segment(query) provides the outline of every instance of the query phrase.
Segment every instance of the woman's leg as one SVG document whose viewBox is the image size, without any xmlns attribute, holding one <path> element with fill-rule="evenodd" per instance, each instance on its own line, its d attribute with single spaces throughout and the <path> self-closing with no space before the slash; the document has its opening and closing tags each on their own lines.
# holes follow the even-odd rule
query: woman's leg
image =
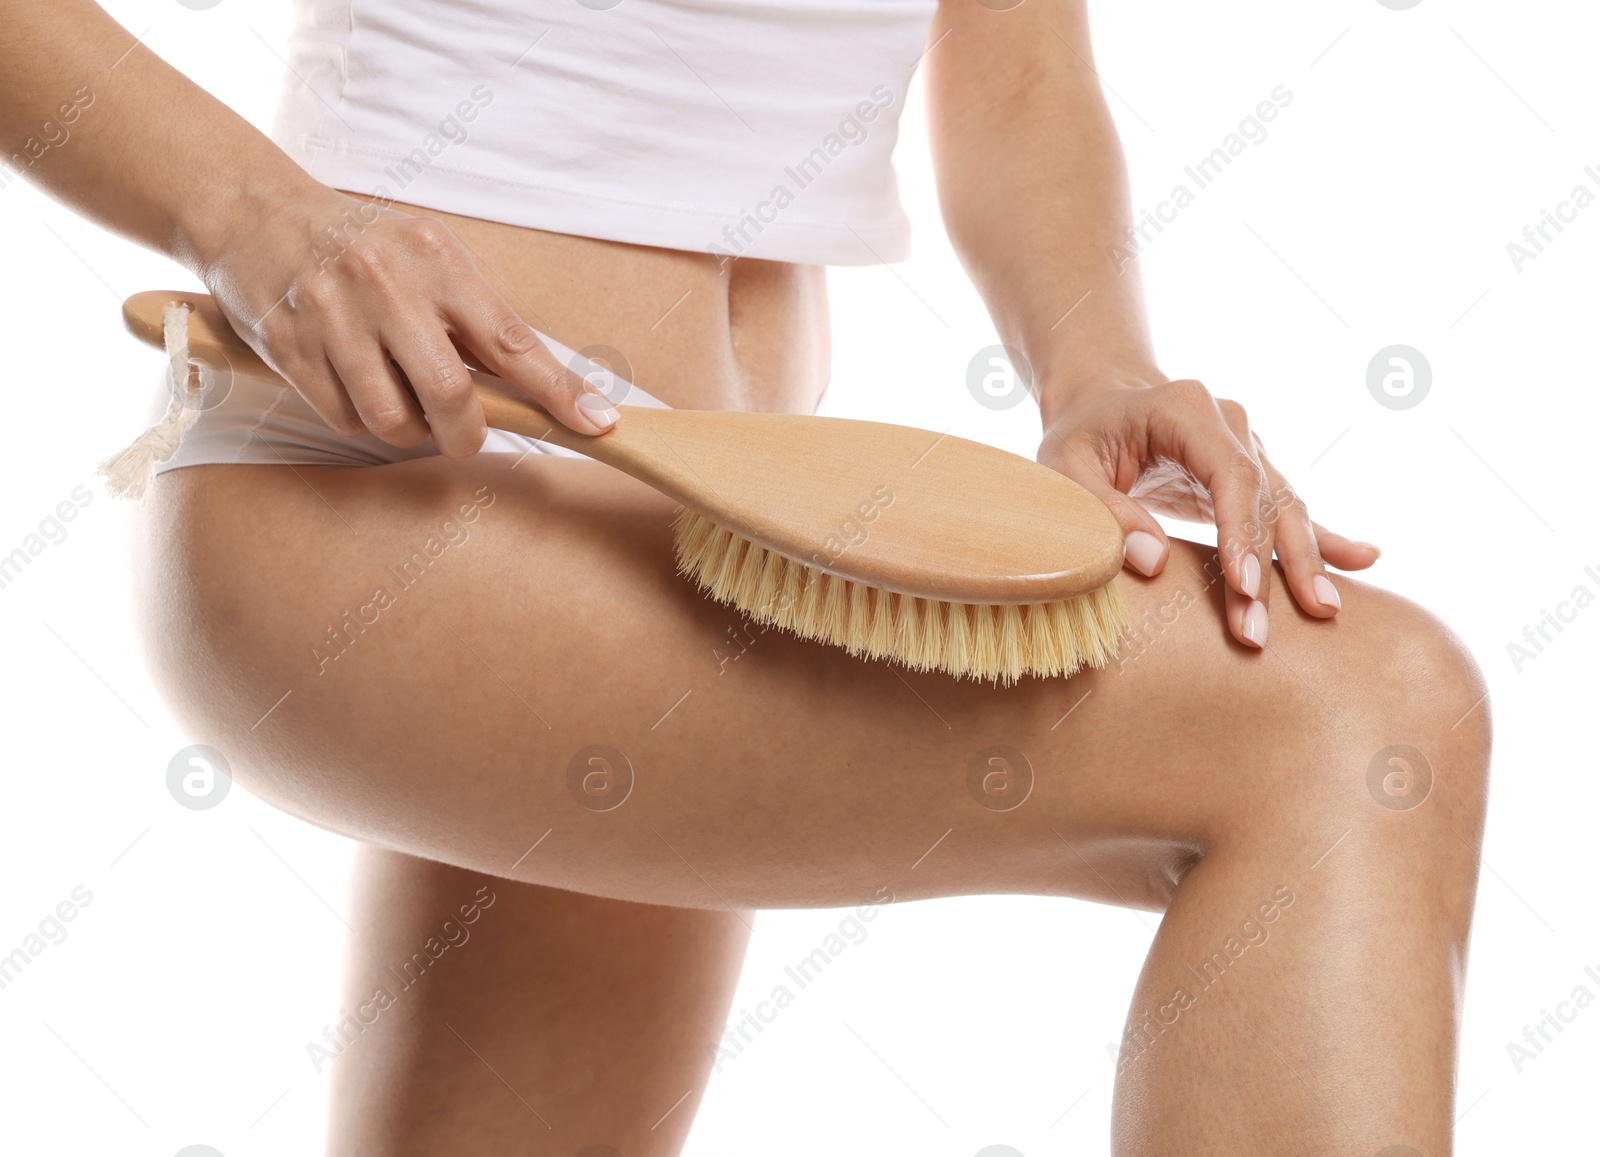
<svg viewBox="0 0 1600 1157">
<path fill-rule="evenodd" d="M 672 574 L 668 502 L 633 481 L 590 463 L 484 457 L 367 468 L 198 467 L 162 476 L 151 499 L 142 600 L 152 667 L 193 739 L 221 749 L 246 787 L 289 811 L 360 838 L 479 872 L 640 902 L 724 910 L 1002 891 L 1071 895 L 1168 911 L 1140 984 L 1119 1069 L 1117 1152 L 1370 1152 L 1405 1143 L 1432 1157 L 1448 1152 L 1456 1023 L 1486 784 L 1487 707 L 1473 662 L 1434 619 L 1405 601 L 1346 579 L 1338 621 L 1300 617 L 1273 573 L 1274 631 L 1263 653 L 1228 641 L 1210 550 L 1180 545 L 1161 579 L 1120 578 L 1139 631 L 1108 669 L 1001 690 L 869 664 L 771 632 L 749 631 Z"/>
<path fill-rule="evenodd" d="M 593 1157 L 613 1152 L 635 1157 L 678 1153 L 706 1087 L 749 935 L 750 914 L 633 904 L 489 876 L 366 845 L 359 854 L 352 908 L 355 928 L 346 965 L 344 1007 L 355 1015 L 330 1047 L 333 1085 L 329 1154 L 398 1155 L 549 1153 L 570 1157 L 594 1145 Z"/>
</svg>

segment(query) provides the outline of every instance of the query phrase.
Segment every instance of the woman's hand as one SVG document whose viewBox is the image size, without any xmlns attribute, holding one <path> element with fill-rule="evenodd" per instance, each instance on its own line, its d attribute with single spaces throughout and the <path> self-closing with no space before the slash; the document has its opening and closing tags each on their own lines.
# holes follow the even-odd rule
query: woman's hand
<svg viewBox="0 0 1600 1157">
<path fill-rule="evenodd" d="M 370 433 L 395 446 L 410 447 L 431 435 L 441 453 L 453 459 L 472 455 L 482 446 L 486 422 L 464 359 L 501 377 L 570 428 L 585 434 L 603 433 L 619 416 L 606 397 L 558 362 L 539 338 L 479 272 L 466 248 L 446 224 L 317 186 L 267 210 L 261 219 L 230 230 L 218 256 L 200 263 L 200 274 L 238 334 L 302 395 L 331 429 L 348 436 Z"/>
<path fill-rule="evenodd" d="M 1301 499 L 1271 463 L 1239 403 L 1214 398 L 1199 381 L 1188 379 L 1155 384 L 1120 385 L 1078 392 L 1049 413 L 1038 459 L 1092 491 L 1111 509 L 1126 534 L 1125 563 L 1146 577 L 1161 572 L 1169 553 L 1166 537 L 1152 513 L 1217 525 L 1228 625 L 1234 636 L 1248 645 L 1263 647 L 1267 637 L 1268 569 L 1276 552 L 1296 603 L 1314 617 L 1331 618 L 1341 607 L 1337 590 L 1326 574 L 1325 563 L 1346 571 L 1368 568 L 1380 554 L 1376 546 L 1347 539 L 1312 522 Z"/>
</svg>

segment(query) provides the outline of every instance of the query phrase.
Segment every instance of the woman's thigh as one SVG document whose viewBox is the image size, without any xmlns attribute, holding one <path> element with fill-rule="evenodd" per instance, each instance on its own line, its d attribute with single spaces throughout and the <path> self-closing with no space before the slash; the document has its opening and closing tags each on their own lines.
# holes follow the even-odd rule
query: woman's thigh
<svg viewBox="0 0 1600 1157">
<path fill-rule="evenodd" d="M 1368 762 L 1393 743 L 1432 751 L 1447 785 L 1452 724 L 1482 695 L 1475 670 L 1448 633 L 1416 606 L 1351 580 L 1340 580 L 1345 610 L 1330 623 L 1299 615 L 1274 572 L 1272 633 L 1265 651 L 1248 651 L 1227 638 L 1212 550 L 1178 542 L 1162 577 L 1120 576 L 1135 625 L 1110 667 L 1004 689 L 898 669 L 749 625 L 675 575 L 671 551 L 672 503 L 635 481 L 591 462 L 483 455 L 464 462 L 429 459 L 374 468 L 194 467 L 162 475 L 146 502 L 137 594 L 151 666 L 190 738 L 221 750 L 242 785 L 281 808 L 353 837 L 472 870 L 622 899 L 703 908 L 822 906 L 973 892 L 1042 892 L 1162 908 L 1181 874 L 1209 849 L 1265 831 L 1307 845 L 1376 818 Z M 1467 822 L 1479 791 L 1463 784 L 1458 814 Z"/>
</svg>

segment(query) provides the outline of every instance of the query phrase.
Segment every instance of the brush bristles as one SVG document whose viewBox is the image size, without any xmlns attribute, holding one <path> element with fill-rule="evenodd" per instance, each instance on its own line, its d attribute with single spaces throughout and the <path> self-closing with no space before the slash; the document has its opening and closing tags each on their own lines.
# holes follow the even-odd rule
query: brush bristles
<svg viewBox="0 0 1600 1157">
<path fill-rule="evenodd" d="M 1067 600 L 1021 606 L 956 603 L 902 595 L 842 579 L 767 550 L 693 512 L 684 509 L 675 522 L 678 569 L 718 601 L 736 606 L 756 621 L 840 647 L 857 656 L 894 661 L 915 670 L 933 670 L 1010 685 L 1026 674 L 1054 677 L 1071 675 L 1083 666 L 1102 667 L 1112 657 L 1129 618 L 1116 584 Z"/>
</svg>

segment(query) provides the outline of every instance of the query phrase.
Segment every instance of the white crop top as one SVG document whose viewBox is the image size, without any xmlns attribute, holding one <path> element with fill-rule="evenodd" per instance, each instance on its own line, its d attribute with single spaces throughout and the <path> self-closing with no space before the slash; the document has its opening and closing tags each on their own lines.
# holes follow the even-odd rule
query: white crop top
<svg viewBox="0 0 1600 1157">
<path fill-rule="evenodd" d="M 907 257 L 910 233 L 890 160 L 911 76 L 920 60 L 936 0 L 297 0 L 286 73 L 272 136 L 323 184 L 468 216 L 570 234 L 715 254 L 821 264 L 864 264 Z"/>
</svg>

